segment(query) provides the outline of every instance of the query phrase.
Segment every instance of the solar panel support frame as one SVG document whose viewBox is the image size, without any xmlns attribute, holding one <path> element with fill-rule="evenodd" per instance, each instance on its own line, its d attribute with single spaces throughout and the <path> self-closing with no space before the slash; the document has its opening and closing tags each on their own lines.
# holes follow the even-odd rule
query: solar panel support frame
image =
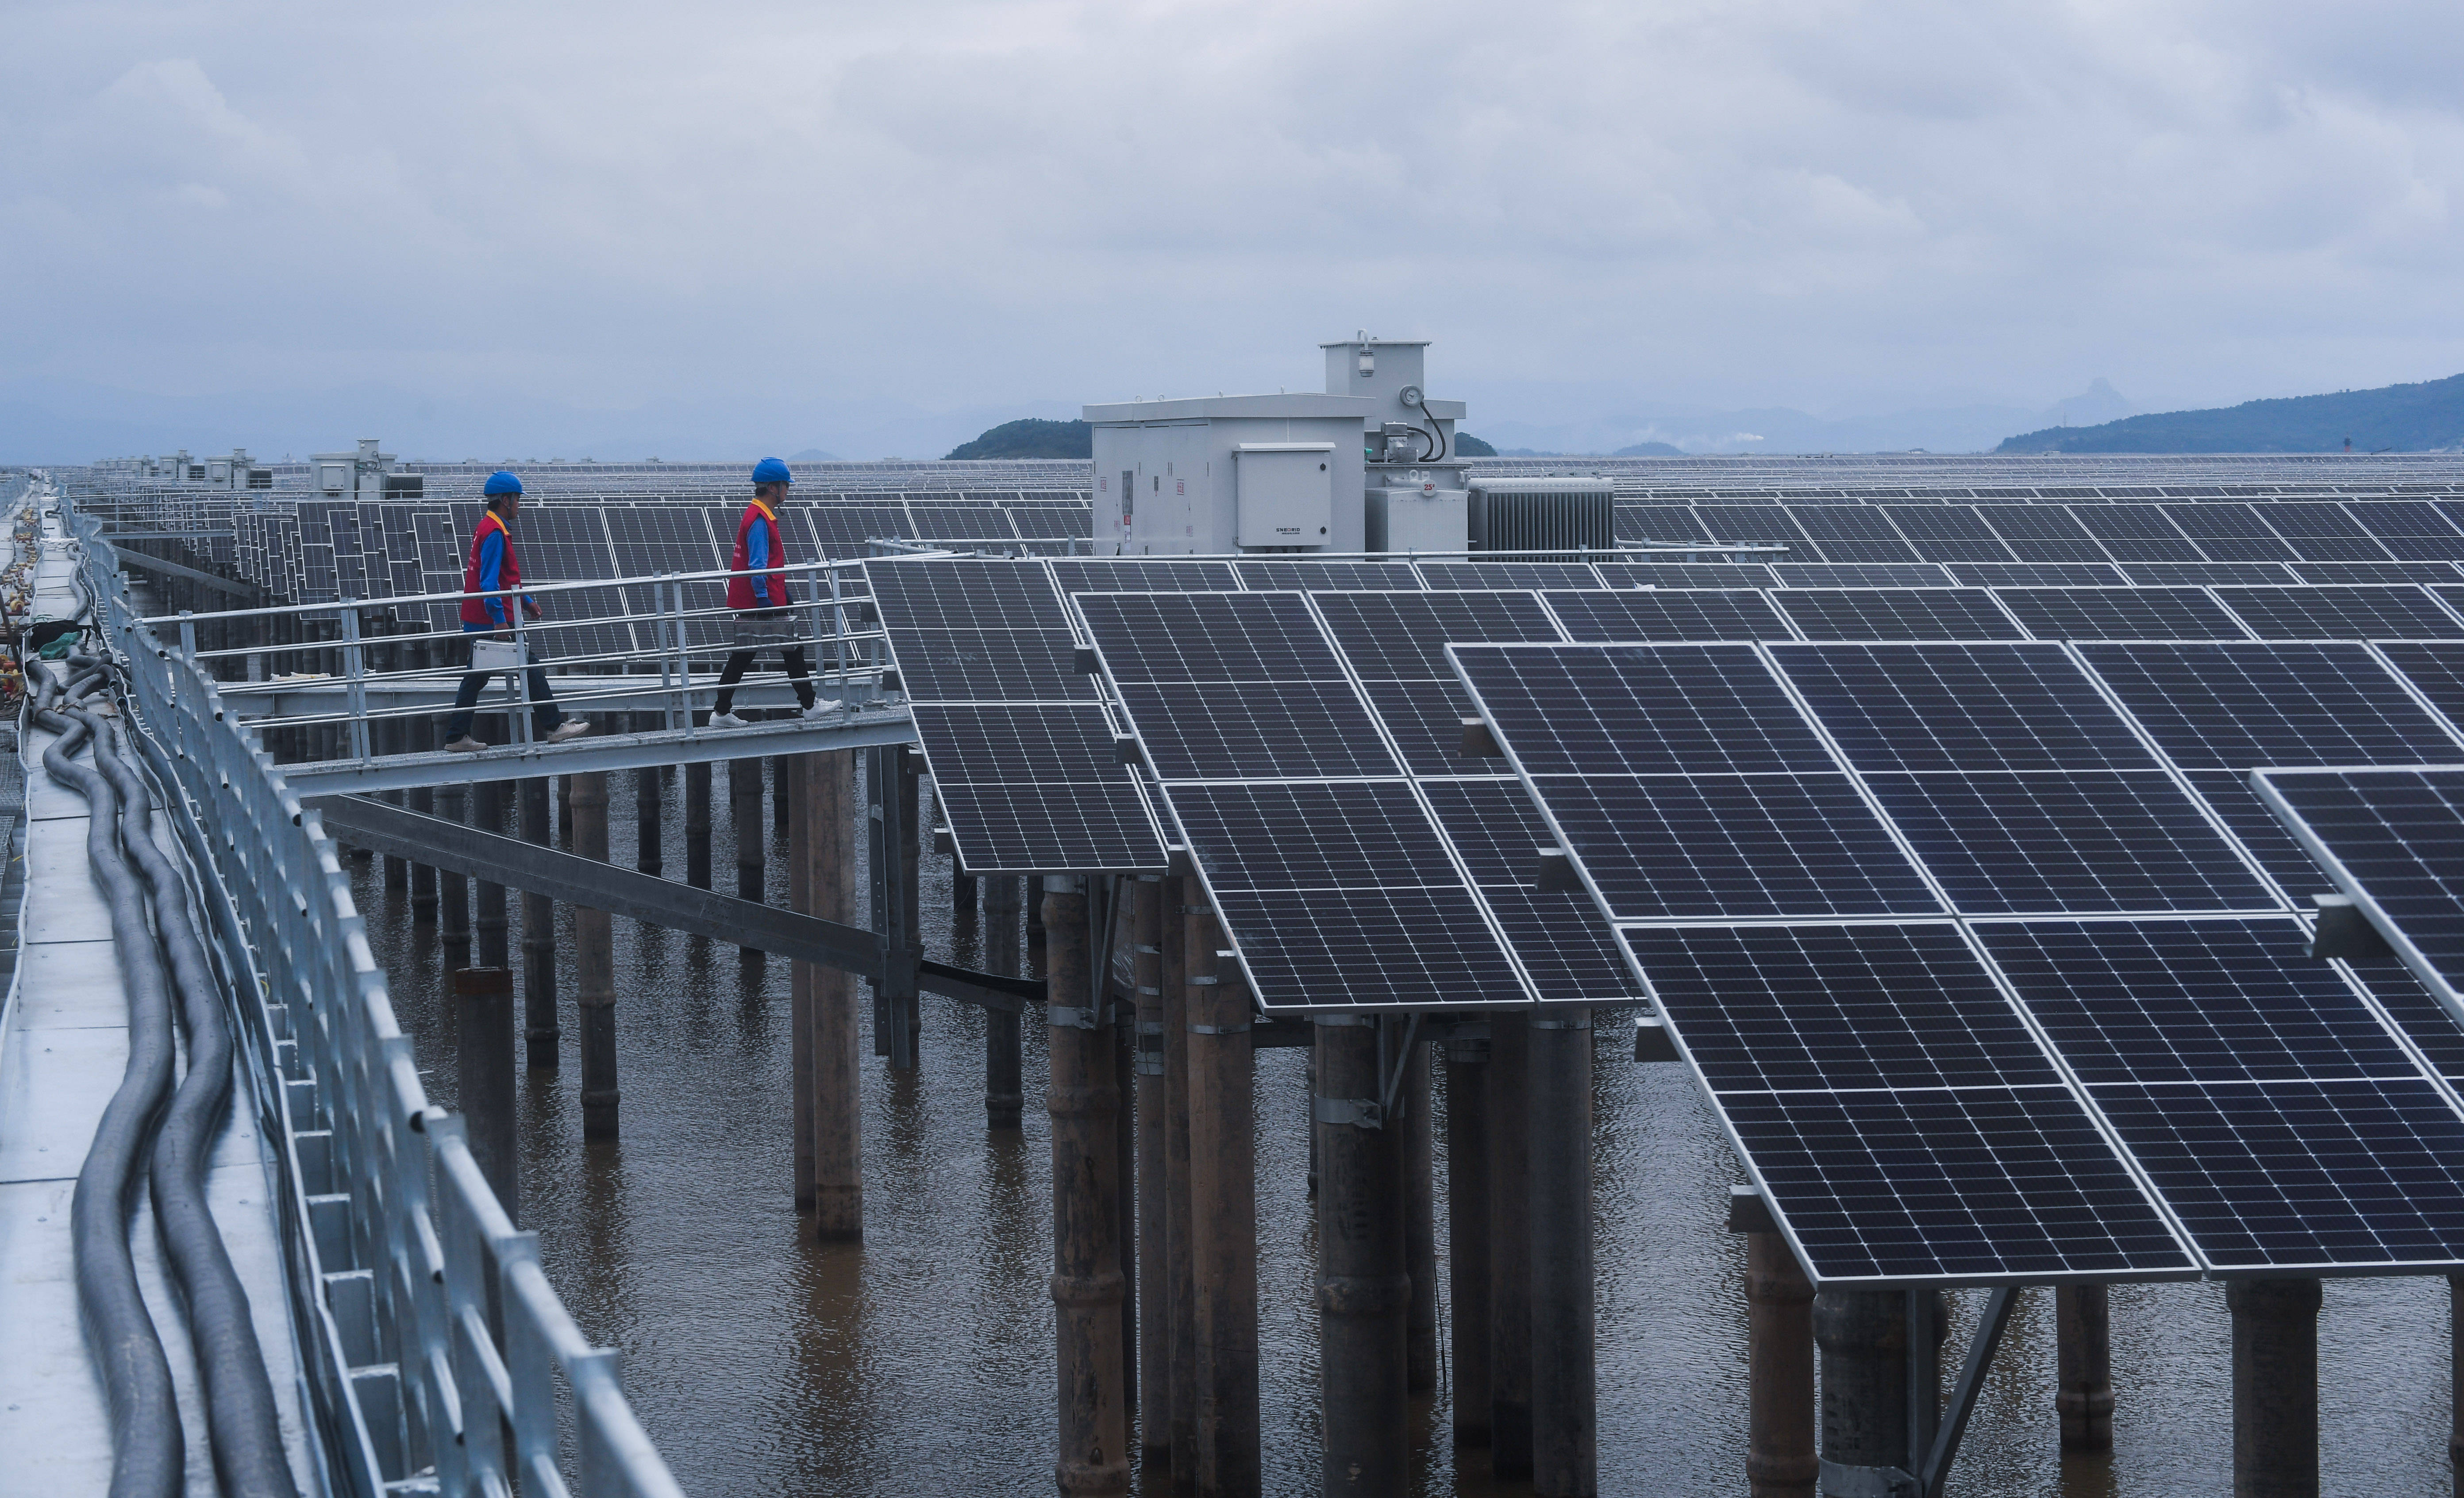
<svg viewBox="0 0 2464 1498">
<path fill-rule="evenodd" d="M 2282 796 L 2271 778 L 2276 774 L 2344 773 L 2356 769 L 2388 770 L 2374 766 L 2279 770 L 2268 767 L 2254 768 L 2249 778 L 2256 793 L 2325 873 L 2450 1016 L 2464 1026 L 2464 997 L 2375 899 L 2353 873 Z M 2424 1065 L 2424 1073 L 2444 1091 L 2451 1087 L 2438 1067 Z M 2464 766 L 2450 765 L 2409 768 L 2457 770 Z"/>
</svg>

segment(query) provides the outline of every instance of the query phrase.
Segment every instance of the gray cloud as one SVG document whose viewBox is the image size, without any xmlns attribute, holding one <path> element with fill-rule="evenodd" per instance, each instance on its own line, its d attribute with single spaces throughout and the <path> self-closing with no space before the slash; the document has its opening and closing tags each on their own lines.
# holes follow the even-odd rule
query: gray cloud
<svg viewBox="0 0 2464 1498">
<path fill-rule="evenodd" d="M 485 447 L 515 426 L 539 448 L 827 446 L 1091 398 L 1312 383 L 1315 340 L 1360 327 L 1440 339 L 1437 383 L 1498 423 L 1583 423 L 1650 409 L 2041 407 L 2101 374 L 2150 408 L 2442 376 L 2462 369 L 2463 22 L 2452 6 L 1854 3 L 1660 4 L 927 3 L 358 8 L 201 3 L 16 7 L 0 70 L 0 447 L 21 448 L 45 420 L 92 438 L 244 418 L 258 449 L 324 445 L 385 419 L 389 446 Z"/>
</svg>

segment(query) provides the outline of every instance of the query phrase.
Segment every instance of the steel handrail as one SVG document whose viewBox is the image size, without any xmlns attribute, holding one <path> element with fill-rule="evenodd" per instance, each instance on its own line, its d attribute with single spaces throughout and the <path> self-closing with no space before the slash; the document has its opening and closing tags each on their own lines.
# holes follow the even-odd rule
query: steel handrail
<svg viewBox="0 0 2464 1498">
<path fill-rule="evenodd" d="M 682 1498 L 680 1489 L 624 1396 L 612 1351 L 592 1346 L 543 1276 L 536 1235 L 516 1230 L 471 1159 L 458 1118 L 429 1103 L 334 842 L 292 791 L 254 729 L 222 707 L 220 684 L 162 640 L 135 607 L 125 575 L 108 567 L 97 522 L 64 506 L 108 644 L 123 661 L 144 746 L 206 891 L 217 951 L 235 986 L 266 1136 L 281 1153 L 281 1208 L 296 1335 L 311 1402 L 312 1446 L 330 1488 L 364 1498 L 427 1487 L 442 1493 L 624 1494 L 628 1498 Z M 577 1487 L 567 1486 L 558 1441 L 561 1422 L 575 1431 Z M 492 1297 L 502 1333 L 487 1320 Z"/>
</svg>

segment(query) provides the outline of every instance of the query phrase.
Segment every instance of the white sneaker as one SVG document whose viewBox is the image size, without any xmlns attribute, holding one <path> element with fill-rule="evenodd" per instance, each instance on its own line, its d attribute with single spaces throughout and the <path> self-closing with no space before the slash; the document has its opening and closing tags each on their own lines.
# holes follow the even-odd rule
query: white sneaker
<svg viewBox="0 0 2464 1498">
<path fill-rule="evenodd" d="M 473 736 L 467 734 L 449 742 L 442 747 L 448 750 L 459 752 L 473 753 L 487 749 L 490 746 Z"/>
<path fill-rule="evenodd" d="M 801 710 L 800 716 L 806 721 L 823 721 L 835 715 L 839 710 L 836 705 L 827 705 L 818 703 Z"/>
<path fill-rule="evenodd" d="M 592 730 L 590 724 L 583 719 L 568 719 L 547 734 L 542 742 L 550 744 L 561 743 L 585 735 Z"/>
<path fill-rule="evenodd" d="M 709 727 L 734 728 L 750 727 L 751 723 L 732 712 L 726 713 L 714 713 L 709 720 Z"/>
</svg>

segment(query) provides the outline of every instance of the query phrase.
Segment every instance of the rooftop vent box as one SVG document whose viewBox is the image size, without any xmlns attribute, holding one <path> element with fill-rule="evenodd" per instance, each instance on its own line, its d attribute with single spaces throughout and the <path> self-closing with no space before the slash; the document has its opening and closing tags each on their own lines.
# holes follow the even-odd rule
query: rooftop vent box
<svg viewBox="0 0 2464 1498">
<path fill-rule="evenodd" d="M 1538 479 L 1475 480 L 1469 488 L 1467 525 L 1469 549 L 1475 552 L 1614 551 L 1615 484 L 1606 478 L 1548 477 Z"/>
<path fill-rule="evenodd" d="M 1239 444 L 1235 448 L 1237 470 L 1237 544 L 1243 548 L 1322 548 L 1329 544 L 1333 512 L 1333 443 Z"/>
</svg>

